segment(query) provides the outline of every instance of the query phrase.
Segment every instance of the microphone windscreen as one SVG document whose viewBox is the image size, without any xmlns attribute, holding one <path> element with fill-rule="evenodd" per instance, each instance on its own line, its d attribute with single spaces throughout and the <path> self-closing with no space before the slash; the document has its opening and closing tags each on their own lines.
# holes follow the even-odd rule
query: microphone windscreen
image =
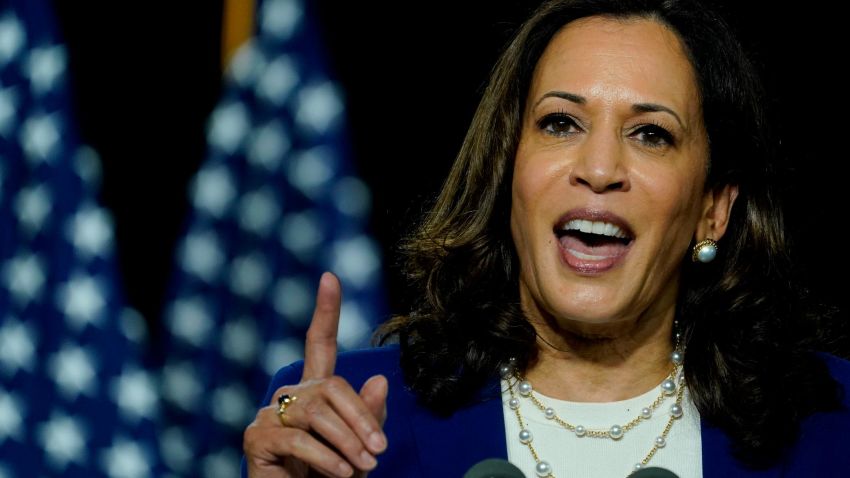
<svg viewBox="0 0 850 478">
<path fill-rule="evenodd" d="M 482 461 L 474 465 L 464 474 L 463 478 L 525 478 L 525 475 L 514 465 L 505 460 L 501 459 L 491 458 Z"/>
<path fill-rule="evenodd" d="M 630 475 L 630 478 L 680 478 L 676 474 L 669 470 L 663 468 L 657 467 L 647 467 L 636 471 Z"/>
</svg>

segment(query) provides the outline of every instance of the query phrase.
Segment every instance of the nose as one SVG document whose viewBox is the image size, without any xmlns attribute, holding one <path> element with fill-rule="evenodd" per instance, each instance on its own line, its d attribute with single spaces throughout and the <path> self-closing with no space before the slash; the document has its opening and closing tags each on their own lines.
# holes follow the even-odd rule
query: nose
<svg viewBox="0 0 850 478">
<path fill-rule="evenodd" d="M 574 186 L 582 186 L 590 188 L 594 193 L 603 193 L 611 191 L 627 191 L 630 187 L 624 155 L 623 145 L 619 137 L 615 134 L 599 131 L 590 131 L 578 152 L 578 157 L 570 174 L 570 184 Z"/>
</svg>

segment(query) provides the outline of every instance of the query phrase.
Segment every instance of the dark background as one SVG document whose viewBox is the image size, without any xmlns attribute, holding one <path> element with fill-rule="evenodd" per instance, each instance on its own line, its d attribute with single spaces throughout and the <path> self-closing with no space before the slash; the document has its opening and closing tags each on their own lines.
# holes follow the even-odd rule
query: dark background
<svg viewBox="0 0 850 478">
<path fill-rule="evenodd" d="M 130 303 L 142 312 L 156 331 L 172 263 L 172 252 L 188 209 L 186 185 L 204 157 L 205 122 L 220 93 L 222 0 L 171 2 L 54 1 L 69 48 L 72 81 L 83 138 L 100 152 L 103 162 L 102 200 L 114 213 L 120 263 Z M 404 311 L 402 284 L 393 265 L 398 241 L 434 197 L 461 143 L 491 67 L 507 38 L 538 1 L 442 1 L 386 4 L 321 0 L 309 4 L 321 23 L 334 75 L 346 91 L 349 123 L 358 170 L 373 192 L 372 229 L 383 246 L 392 312 Z M 844 77 L 837 68 L 846 61 L 846 26 L 840 16 L 825 12 L 779 9 L 775 2 L 721 2 L 717 3 L 751 52 L 767 86 L 769 108 L 791 168 L 785 191 L 796 255 L 803 276 L 819 300 L 842 308 L 841 317 L 847 319 L 844 273 L 849 265 L 844 234 L 847 201 L 848 102 Z"/>
</svg>

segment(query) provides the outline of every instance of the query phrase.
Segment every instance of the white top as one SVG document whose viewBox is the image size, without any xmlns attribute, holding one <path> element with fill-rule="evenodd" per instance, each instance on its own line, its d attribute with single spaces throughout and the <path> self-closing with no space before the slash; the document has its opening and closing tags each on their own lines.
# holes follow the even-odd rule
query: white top
<svg viewBox="0 0 850 478">
<path fill-rule="evenodd" d="M 520 404 L 519 411 L 533 437 L 532 444 L 541 460 L 547 461 L 552 469 L 552 476 L 559 478 L 609 478 L 626 477 L 647 454 L 668 423 L 670 406 L 675 403 L 675 395 L 668 397 L 653 413 L 650 419 L 642 421 L 616 441 L 606 438 L 579 437 L 548 418 L 526 397 L 520 395 L 515 384 L 514 390 Z M 683 416 L 675 420 L 664 445 L 646 465 L 666 468 L 682 478 L 702 478 L 702 456 L 699 414 L 686 391 L 682 402 Z M 575 425 L 583 425 L 588 429 L 607 429 L 616 424 L 623 425 L 639 415 L 642 408 L 651 406 L 661 392 L 660 385 L 639 396 L 626 400 L 607 403 L 586 403 L 558 400 L 534 392 L 535 397 L 546 406 L 554 408 L 560 419 Z M 527 477 L 536 478 L 535 467 L 536 463 L 528 447 L 519 440 L 520 428 L 515 411 L 508 407 L 510 395 L 506 381 L 502 381 L 503 411 L 506 429 L 508 460 L 520 468 Z"/>
</svg>

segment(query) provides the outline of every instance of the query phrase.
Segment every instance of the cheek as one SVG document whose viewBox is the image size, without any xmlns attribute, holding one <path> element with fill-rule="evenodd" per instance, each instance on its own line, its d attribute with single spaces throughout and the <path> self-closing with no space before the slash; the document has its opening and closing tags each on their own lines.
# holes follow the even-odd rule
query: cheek
<svg viewBox="0 0 850 478">
<path fill-rule="evenodd" d="M 689 242 L 701 211 L 703 183 L 700 175 L 690 171 L 656 171 L 643 182 L 646 188 L 649 206 L 646 210 L 653 222 L 661 221 L 660 234 L 665 235 L 669 239 L 681 235 L 684 239 L 680 240 Z"/>
<path fill-rule="evenodd" d="M 545 229 L 542 224 L 546 222 L 547 198 L 551 197 L 550 191 L 554 183 L 551 174 L 546 171 L 546 159 L 538 156 L 524 154 L 520 148 L 516 157 L 512 185 L 511 217 L 510 221 L 512 237 L 523 269 L 530 264 L 530 256 L 533 251 L 532 245 L 541 238 L 539 236 Z"/>
<path fill-rule="evenodd" d="M 563 159 L 557 155 L 539 151 L 531 153 L 520 147 L 515 160 L 512 188 L 512 198 L 515 210 L 520 211 L 527 217 L 546 209 L 553 200 L 559 193 L 559 184 L 563 175 Z"/>
<path fill-rule="evenodd" d="M 528 242 L 526 236 L 529 232 L 528 222 L 530 215 L 529 203 L 533 202 L 533 195 L 525 178 L 518 158 L 514 173 L 512 185 L 511 215 L 510 220 L 511 233 L 515 247 L 520 259 L 520 263 L 524 265 L 527 261 L 523 258 L 528 249 L 526 246 Z"/>
<path fill-rule="evenodd" d="M 682 219 L 693 214 L 699 210 L 705 181 L 702 173 L 692 168 L 648 168 L 641 171 L 636 175 L 642 187 L 646 192 L 646 196 L 653 204 L 656 213 L 675 219 Z"/>
</svg>

